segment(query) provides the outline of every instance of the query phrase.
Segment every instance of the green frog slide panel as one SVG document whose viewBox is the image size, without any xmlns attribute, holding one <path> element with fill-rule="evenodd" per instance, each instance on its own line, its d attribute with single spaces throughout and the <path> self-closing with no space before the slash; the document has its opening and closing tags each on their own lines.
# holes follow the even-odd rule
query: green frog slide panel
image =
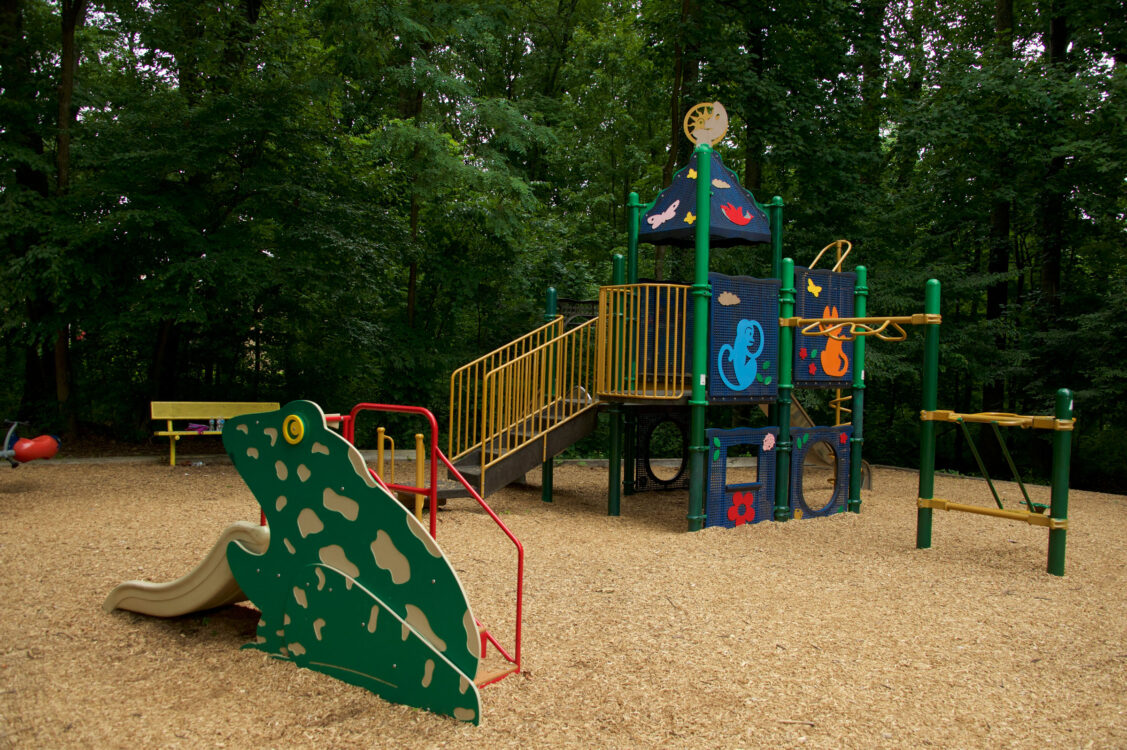
<svg viewBox="0 0 1127 750">
<path fill-rule="evenodd" d="M 421 523 L 374 480 L 356 448 L 327 427 L 322 409 L 309 401 L 295 401 L 274 412 L 251 414 L 228 420 L 222 433 L 225 448 L 265 514 L 269 528 L 266 545 L 232 539 L 225 547 L 225 562 L 240 591 L 262 612 L 255 641 L 247 646 L 365 688 L 390 701 L 418 707 L 477 724 L 480 720 L 480 697 L 474 681 L 481 655 L 480 637 L 464 591 L 449 561 Z"/>
</svg>

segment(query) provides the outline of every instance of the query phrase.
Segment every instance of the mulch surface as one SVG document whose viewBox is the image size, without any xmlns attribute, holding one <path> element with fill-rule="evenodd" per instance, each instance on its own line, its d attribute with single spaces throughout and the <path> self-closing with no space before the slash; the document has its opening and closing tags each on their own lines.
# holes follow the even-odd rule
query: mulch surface
<svg viewBox="0 0 1127 750">
<path fill-rule="evenodd" d="M 258 506 L 232 466 L 213 457 L 172 468 L 156 457 L 131 463 L 42 461 L 0 472 L 0 586 L 5 598 L 0 625 L 0 747 L 522 747 L 635 748 L 1127 747 L 1127 497 L 1073 491 L 1065 578 L 1046 575 L 1046 530 L 1004 520 L 936 511 L 933 549 L 915 550 L 916 474 L 877 468 L 861 514 L 685 533 L 686 493 L 647 493 L 624 498 L 621 517 L 606 517 L 606 469 L 571 464 L 557 468 L 554 503 L 540 501 L 539 473 L 489 499 L 527 549 L 522 673 L 483 689 L 479 728 L 385 701 L 363 690 L 239 647 L 253 638 L 258 614 L 247 604 L 165 621 L 100 607 L 111 587 L 125 579 L 171 580 L 193 569 L 230 521 L 258 519 Z M 440 513 L 439 540 L 464 582 L 474 612 L 504 645 L 512 644 L 515 553 L 472 500 L 452 500 Z M 935 495 L 964 502 L 990 503 L 984 482 L 940 476 Z M 1048 488 L 1035 487 L 1034 500 L 1047 500 Z"/>
</svg>

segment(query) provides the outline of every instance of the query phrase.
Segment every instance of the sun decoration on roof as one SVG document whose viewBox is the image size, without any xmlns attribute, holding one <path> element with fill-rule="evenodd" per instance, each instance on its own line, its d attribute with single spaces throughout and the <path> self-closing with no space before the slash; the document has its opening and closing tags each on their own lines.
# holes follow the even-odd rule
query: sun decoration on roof
<svg viewBox="0 0 1127 750">
<path fill-rule="evenodd" d="M 684 131 L 688 139 L 695 144 L 707 143 L 713 147 L 725 136 L 728 125 L 728 115 L 721 102 L 700 103 L 691 108 L 687 113 L 684 120 Z"/>
</svg>

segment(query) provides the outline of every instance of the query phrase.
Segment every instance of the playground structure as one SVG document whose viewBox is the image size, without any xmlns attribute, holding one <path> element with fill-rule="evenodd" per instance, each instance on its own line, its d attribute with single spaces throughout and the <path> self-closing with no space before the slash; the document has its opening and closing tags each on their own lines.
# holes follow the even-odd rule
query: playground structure
<svg viewBox="0 0 1127 750">
<path fill-rule="evenodd" d="M 221 430 L 225 448 L 262 509 L 262 525 L 232 524 L 197 569 L 170 583 L 125 582 L 112 591 L 103 606 L 171 617 L 249 599 L 262 611 L 253 648 L 368 689 L 382 697 L 475 723 L 480 722 L 480 688 L 521 670 L 523 548 L 483 498 L 540 465 L 544 499 L 551 502 L 554 457 L 593 430 L 600 409 L 610 416 L 608 515 L 619 515 L 622 492 L 688 487 L 688 530 L 861 512 L 864 374 L 866 340 L 902 341 L 909 325 L 926 329 L 917 547 L 929 547 L 933 508 L 1014 518 L 1050 528 L 1049 573 L 1063 576 L 1072 395 L 1061 391 L 1056 418 L 937 411 L 939 283 L 927 282 L 924 312 L 901 316 L 867 315 L 867 269 L 840 270 L 852 247 L 845 239 L 829 243 L 806 268 L 782 256 L 782 199 L 761 206 L 710 148 L 723 136 L 721 106 L 699 105 L 686 118 L 686 134 L 697 143 L 692 160 L 652 202 L 644 207 L 633 192 L 628 203 L 628 257 L 615 256 L 612 282 L 584 312 L 560 311 L 555 291 L 549 289 L 545 325 L 457 370 L 451 377 L 448 455 L 439 450 L 436 418 L 425 408 L 361 403 L 347 415 L 326 415 L 312 402 L 295 401 L 277 410 L 232 413 Z M 993 509 L 934 499 L 934 424 L 941 421 L 1055 429 L 1052 507 L 1026 502 L 1026 510 Z M 473 497 L 517 548 L 515 645 L 510 654 L 474 617 L 455 570 L 437 545 L 437 507 L 446 497 Z M 389 436 L 377 431 L 377 469 L 370 469 L 355 445 L 357 419 L 366 412 L 412 413 L 427 420 L 430 435 L 415 434 L 416 485 L 398 484 L 383 457 Z M 693 284 L 639 282 L 637 249 L 640 241 L 689 246 L 695 249 Z M 709 272 L 710 246 L 770 245 L 772 277 L 762 279 Z M 649 436 L 663 422 L 673 422 L 684 436 L 681 467 L 670 480 L 657 479 L 649 465 Z M 758 406 L 767 412 L 769 427 L 708 429 L 708 408 L 717 405 Z M 834 425 L 815 425 L 793 394 L 797 388 L 833 388 Z M 806 498 L 803 479 L 809 462 L 832 467 L 832 496 L 821 505 Z M 728 481 L 729 452 L 754 452 L 757 478 L 751 482 Z M 492 673 L 481 668 L 489 643 L 510 666 Z M 831 247 L 837 252 L 832 269 L 815 267 Z M 440 463 L 455 482 L 439 482 Z M 429 528 L 423 524 L 422 508 L 429 508 Z M 634 473 L 623 482 L 623 463 Z"/>
<path fill-rule="evenodd" d="M 437 448 L 437 422 L 428 410 L 418 407 L 360 403 L 347 415 L 325 415 L 315 403 L 295 400 L 277 411 L 244 414 L 227 420 L 222 433 L 224 446 L 263 511 L 263 525 L 238 522 L 228 527 L 202 562 L 184 577 L 167 583 L 128 581 L 109 592 L 103 610 L 125 609 L 160 617 L 179 616 L 249 599 L 261 611 L 256 640 L 248 646 L 365 688 L 391 701 L 419 707 L 477 724 L 480 720 L 479 688 L 520 671 L 524 548 L 483 500 L 470 491 L 515 547 L 517 555 L 515 646 L 507 651 L 473 615 L 458 576 L 436 541 L 437 463 L 442 462 L 456 477 L 457 471 Z M 426 487 L 385 482 L 353 445 L 357 417 L 366 412 L 414 413 L 430 426 L 430 481 Z M 430 499 L 429 529 L 395 497 L 396 491 Z M 483 660 L 490 644 L 509 665 L 499 670 L 485 670 Z"/>
<path fill-rule="evenodd" d="M 829 243 L 806 268 L 783 256 L 783 200 L 778 196 L 761 206 L 711 148 L 722 139 L 727 116 L 719 102 L 694 106 L 685 119 L 685 133 L 696 145 L 690 161 L 653 201 L 643 206 L 634 192 L 627 203 L 627 256 L 615 255 L 611 284 L 601 288 L 597 302 L 561 305 L 552 288 L 548 290 L 545 325 L 457 370 L 451 377 L 448 455 L 484 496 L 541 465 L 544 501 L 551 501 L 553 457 L 593 430 L 598 410 L 610 416 L 608 515 L 619 515 L 622 495 L 644 490 L 688 488 L 688 529 L 825 516 L 846 511 L 859 513 L 867 466 L 863 459 L 866 341 L 904 341 L 909 327 L 923 327 L 928 354 L 923 365 L 927 378 L 938 378 L 937 332 L 941 323 L 938 280 L 926 282 L 924 311 L 901 316 L 872 316 L 867 312 L 868 278 L 865 266 L 841 269 L 852 248 L 846 239 Z M 639 242 L 694 248 L 693 283 L 641 282 L 638 275 Z M 710 248 L 767 244 L 771 252 L 771 278 L 728 276 L 710 271 Z M 647 438 L 665 421 L 684 434 L 681 466 L 669 477 L 659 480 L 650 466 Z M 710 406 L 757 405 L 767 413 L 768 428 L 729 430 L 707 428 Z M 832 388 L 833 425 L 816 425 L 797 398 L 796 389 Z M 809 464 L 831 467 L 833 490 L 829 500 L 820 504 L 805 497 L 804 475 Z M 728 454 L 754 453 L 758 474 L 756 481 L 737 485 L 727 481 Z M 1047 517 L 1030 502 L 1021 519 L 1051 525 L 1063 559 L 1064 501 Z M 836 256 L 830 269 L 816 266 L 831 248 Z M 920 442 L 928 445 L 926 417 Z M 981 421 L 998 421 L 999 415 L 982 415 Z"/>
<path fill-rule="evenodd" d="M 541 465 L 545 500 L 551 501 L 552 458 L 594 428 L 596 412 L 604 409 L 610 417 L 608 515 L 619 515 L 622 495 L 645 489 L 689 489 L 688 528 L 823 516 L 847 510 L 858 512 L 868 465 L 862 459 L 865 339 L 903 340 L 906 325 L 939 325 L 939 314 L 873 318 L 866 314 L 867 274 L 863 265 L 848 273 L 841 268 L 852 247 L 845 239 L 830 243 L 804 268 L 782 255 L 783 200 L 776 196 L 766 207 L 756 201 L 710 147 L 722 137 L 726 115 L 718 103 L 695 107 L 686 118 L 686 135 L 697 144 L 691 160 L 652 202 L 643 206 L 633 192 L 628 203 L 628 254 L 614 257 L 612 280 L 577 326 L 549 289 L 545 325 L 456 371 L 451 378 L 448 455 L 484 496 Z M 693 283 L 644 283 L 637 278 L 639 242 L 693 247 L 695 254 Z M 771 253 L 771 279 L 729 276 L 709 271 L 709 248 L 767 244 Z M 685 435 L 681 465 L 671 480 L 658 480 L 649 465 L 647 436 L 662 422 L 672 422 Z M 754 432 L 707 429 L 709 406 L 758 406 L 767 412 L 770 427 Z M 724 475 L 729 449 L 755 453 L 760 475 L 754 486 L 735 487 L 709 478 Z M 835 388 L 833 425 L 816 426 L 793 393 L 796 388 Z M 829 501 L 818 505 L 804 498 L 802 478 L 808 463 L 832 468 L 833 493 Z M 836 252 L 831 269 L 816 266 L 831 248 Z"/>
<path fill-rule="evenodd" d="M 1015 414 L 990 412 L 967 414 L 937 409 L 939 347 L 937 327 L 928 329 L 925 335 L 921 420 L 920 461 L 916 547 L 920 549 L 930 548 L 932 540 L 933 509 L 951 510 L 1021 521 L 1048 529 L 1047 573 L 1064 576 L 1067 531 L 1071 437 L 1075 422 L 1073 415 L 1073 393 L 1067 389 L 1057 390 L 1054 416 L 1024 416 Z M 960 427 L 995 502 L 995 507 L 953 502 L 934 498 L 936 423 L 953 423 Z M 1052 461 L 1050 505 L 1038 504 L 1031 500 L 1016 465 L 1007 448 L 1000 427 L 1017 427 L 1023 429 L 1042 429 L 1052 431 Z M 989 425 L 1024 500 L 1025 509 L 1006 509 L 967 427 L 969 423 Z M 940 304 L 940 286 L 936 280 L 928 282 L 925 301 L 926 311 L 938 313 Z"/>
<path fill-rule="evenodd" d="M 0 459 L 7 460 L 12 468 L 18 468 L 20 464 L 39 459 L 50 459 L 57 454 L 59 447 L 59 439 L 50 435 L 41 435 L 31 439 L 20 438 L 16 432 L 21 423 L 16 421 L 9 421 L 9 428 L 0 449 Z"/>
</svg>

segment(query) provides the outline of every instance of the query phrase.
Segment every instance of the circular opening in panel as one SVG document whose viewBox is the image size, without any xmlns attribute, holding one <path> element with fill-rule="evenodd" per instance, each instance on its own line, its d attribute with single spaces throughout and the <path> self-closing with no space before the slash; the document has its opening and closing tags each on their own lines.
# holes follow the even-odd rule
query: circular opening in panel
<svg viewBox="0 0 1127 750">
<path fill-rule="evenodd" d="M 801 483 L 802 500 L 811 513 L 819 513 L 832 503 L 836 489 L 837 465 L 837 455 L 830 443 L 824 440 L 819 440 L 811 444 L 805 453 L 802 460 Z"/>
<path fill-rule="evenodd" d="M 679 479 L 686 469 L 687 448 L 682 427 L 670 418 L 655 424 L 650 431 L 647 443 L 647 451 L 646 472 L 653 480 L 661 484 L 668 485 Z"/>
</svg>

